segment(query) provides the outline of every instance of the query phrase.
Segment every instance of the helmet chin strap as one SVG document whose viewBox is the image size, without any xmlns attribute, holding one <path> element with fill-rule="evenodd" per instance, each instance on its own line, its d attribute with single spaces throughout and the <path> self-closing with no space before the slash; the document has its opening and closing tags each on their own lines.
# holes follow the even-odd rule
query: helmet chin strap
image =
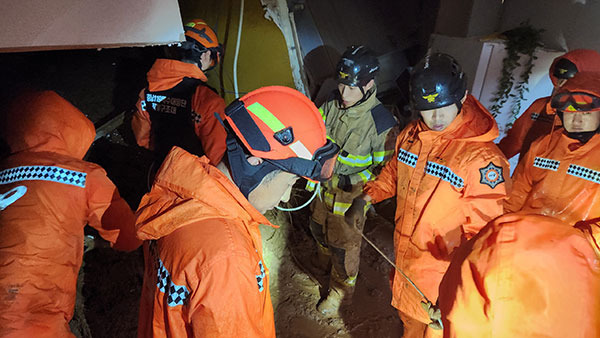
<svg viewBox="0 0 600 338">
<path fill-rule="evenodd" d="M 268 161 L 264 161 L 257 165 L 251 165 L 247 160 L 246 154 L 243 152 L 242 148 L 236 140 L 235 137 L 229 134 L 227 137 L 227 154 L 229 162 L 229 165 L 233 180 L 245 197 L 248 198 L 249 194 L 258 186 L 266 175 L 279 168 Z"/>
</svg>

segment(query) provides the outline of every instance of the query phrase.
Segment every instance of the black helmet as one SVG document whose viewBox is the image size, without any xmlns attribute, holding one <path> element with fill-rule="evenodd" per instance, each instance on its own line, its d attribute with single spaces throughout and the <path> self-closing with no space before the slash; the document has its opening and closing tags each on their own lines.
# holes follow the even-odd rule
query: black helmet
<svg viewBox="0 0 600 338">
<path fill-rule="evenodd" d="M 464 96 L 466 92 L 466 77 L 457 61 L 449 55 L 440 53 L 425 56 L 413 69 L 411 73 L 410 86 L 410 99 L 412 109 L 419 111 L 435 109 L 456 104 L 460 111 L 461 105 L 461 100 Z"/>
<path fill-rule="evenodd" d="M 361 45 L 357 47 L 353 45 L 344 52 L 336 67 L 338 83 L 341 83 L 350 86 L 354 86 L 363 87 L 373 78 L 379 69 L 379 63 L 374 53 L 367 47 Z"/>
</svg>

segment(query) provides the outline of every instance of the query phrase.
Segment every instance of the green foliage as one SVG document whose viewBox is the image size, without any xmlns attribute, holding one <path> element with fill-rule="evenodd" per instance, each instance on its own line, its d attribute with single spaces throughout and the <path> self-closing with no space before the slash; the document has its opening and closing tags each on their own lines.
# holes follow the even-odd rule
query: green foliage
<svg viewBox="0 0 600 338">
<path fill-rule="evenodd" d="M 524 97 L 524 93 L 528 91 L 527 84 L 532 71 L 534 59 L 536 61 L 535 51 L 537 47 L 543 46 L 541 42 L 541 36 L 544 29 L 534 29 L 527 21 L 518 27 L 503 33 L 507 39 L 505 43 L 506 47 L 507 55 L 503 60 L 503 66 L 501 76 L 495 96 L 492 100 L 493 104 L 490 108 L 491 113 L 495 117 L 500 113 L 500 109 L 506 104 L 509 99 L 512 101 L 511 112 L 512 116 L 510 124 L 515 120 L 521 109 L 521 103 Z M 517 80 L 515 79 L 514 70 L 523 64 L 523 69 Z M 522 55 L 526 56 L 524 63 L 521 65 L 520 60 Z"/>
</svg>

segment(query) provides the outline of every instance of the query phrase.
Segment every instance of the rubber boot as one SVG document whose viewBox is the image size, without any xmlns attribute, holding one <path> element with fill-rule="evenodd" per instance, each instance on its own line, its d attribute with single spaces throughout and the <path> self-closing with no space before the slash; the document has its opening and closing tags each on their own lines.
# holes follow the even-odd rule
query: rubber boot
<svg viewBox="0 0 600 338">
<path fill-rule="evenodd" d="M 351 304 L 356 282 L 356 277 L 350 277 L 345 280 L 340 280 L 337 276 L 334 269 L 332 269 L 332 275 L 327 296 L 317 304 L 317 309 L 324 317 L 339 317 L 340 315 L 339 311 L 343 306 L 347 306 Z"/>
</svg>

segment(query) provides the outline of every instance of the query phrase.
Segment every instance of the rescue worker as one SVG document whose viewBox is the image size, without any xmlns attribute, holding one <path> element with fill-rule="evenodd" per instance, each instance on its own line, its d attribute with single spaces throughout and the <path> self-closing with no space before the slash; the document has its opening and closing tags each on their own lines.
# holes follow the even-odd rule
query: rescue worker
<svg viewBox="0 0 600 338">
<path fill-rule="evenodd" d="M 130 251 L 142 245 L 135 235 L 135 216 L 101 167 L 82 160 L 95 138 L 95 127 L 82 112 L 53 91 L 26 92 L 16 98 L 0 124 L 0 137 L 7 141 L 11 154 L 0 162 L 0 337 L 74 337 L 69 328 L 76 299 L 76 285 L 84 250 L 84 225 L 89 224 L 116 249 Z"/>
<path fill-rule="evenodd" d="M 373 52 L 364 46 L 351 46 L 343 54 L 337 65 L 337 74 L 338 90 L 334 91 L 331 99 L 319 109 L 325 122 L 328 138 L 340 146 L 341 152 L 337 159 L 333 177 L 324 185 L 320 198 L 316 198 L 311 205 L 312 216 L 310 222 L 310 228 L 317 245 L 318 258 L 314 263 L 320 270 L 327 271 L 331 261 L 330 280 L 327 296 L 316 306 L 323 315 L 336 316 L 342 301 L 347 305 L 351 302 L 359 267 L 361 236 L 346 225 L 343 216 L 353 199 L 362 193 L 363 184 L 374 178 L 393 153 L 393 143 L 397 134 L 392 132 L 392 137 L 387 137 L 397 124 L 393 116 L 376 97 L 377 92 L 374 79 L 379 69 L 379 63 Z M 314 189 L 313 183 L 308 181 L 308 190 Z"/>
<path fill-rule="evenodd" d="M 368 203 L 376 203 L 395 196 L 397 204 L 394 243 L 396 264 L 420 289 L 428 299 L 435 303 L 440 282 L 455 248 L 475 234 L 491 220 L 503 213 L 503 202 L 510 187 L 509 167 L 506 159 L 492 141 L 499 135 L 494 118 L 476 99 L 467 93 L 465 76 L 459 64 L 449 55 L 436 53 L 425 57 L 412 69 L 410 83 L 410 96 L 412 109 L 420 113 L 421 119 L 411 122 L 397 137 L 394 160 L 388 162 L 376 179 L 366 184 L 363 194 L 355 199 L 346 214 L 346 221 L 350 224 L 361 224 Z M 421 297 L 400 273 L 395 273 L 392 282 L 392 305 L 397 308 L 404 325 L 404 337 L 440 336 L 441 332 L 428 329 L 429 316 L 421 307 Z"/>
<path fill-rule="evenodd" d="M 325 180 L 331 177 L 339 148 L 326 138 L 325 126 L 316 107 L 310 100 L 294 89 L 274 86 L 255 90 L 229 105 L 226 110 L 227 156 L 215 168 L 206 157 L 199 158 L 175 146 L 169 154 L 157 174 L 152 190 L 143 197 L 138 211 L 137 228 L 139 237 L 145 240 L 145 272 L 141 301 L 138 337 L 275 337 L 274 319 L 269 290 L 269 272 L 263 260 L 259 224 L 273 226 L 262 214 L 289 198 L 292 186 L 299 176 L 315 180 Z"/>
<path fill-rule="evenodd" d="M 533 143 L 529 151 L 517 167 L 513 176 L 514 188 L 504 208 L 509 212 L 523 211 L 525 212 L 552 216 L 571 224 L 600 214 L 600 134 L 600 73 L 586 73 L 580 72 L 567 82 L 552 99 L 551 106 L 555 109 L 564 127 L 557 130 Z"/>
<path fill-rule="evenodd" d="M 590 223 L 583 225 L 584 232 L 552 217 L 519 213 L 504 215 L 491 222 L 480 231 L 478 235 L 457 250 L 440 286 L 439 297 L 439 306 L 444 327 L 444 337 L 553 337 L 560 338 L 564 337 L 583 338 L 600 336 L 600 251 L 590 235 Z M 597 223 L 591 226 L 597 228 Z"/>
<path fill-rule="evenodd" d="M 505 155 L 509 159 L 518 154 L 522 157 L 529 149 L 533 141 L 551 133 L 556 127 L 560 127 L 560 123 L 556 122 L 554 111 L 550 106 L 550 102 L 551 96 L 536 99 L 532 104 L 514 123 L 512 127 L 508 130 L 506 135 L 497 145 Z M 551 65 L 549 75 L 554 87 L 552 94 L 554 94 L 571 78 L 578 72 L 596 71 L 600 71 L 600 55 L 597 51 L 584 49 L 576 49 L 556 58 Z"/>
<path fill-rule="evenodd" d="M 154 151 L 156 158 L 154 170 L 158 167 L 172 146 L 176 145 L 193 154 L 200 156 L 205 154 L 214 165 L 219 163 L 225 151 L 225 131 L 214 114 L 217 113 L 222 116 L 225 106 L 224 100 L 210 87 L 206 83 L 207 79 L 205 72 L 211 69 L 219 63 L 223 55 L 222 47 L 218 42 L 216 34 L 203 20 L 198 19 L 187 23 L 184 27 L 186 40 L 176 50 L 176 59 L 157 59 L 147 74 L 148 87 L 141 91 L 132 122 L 132 128 L 138 145 Z"/>
</svg>

